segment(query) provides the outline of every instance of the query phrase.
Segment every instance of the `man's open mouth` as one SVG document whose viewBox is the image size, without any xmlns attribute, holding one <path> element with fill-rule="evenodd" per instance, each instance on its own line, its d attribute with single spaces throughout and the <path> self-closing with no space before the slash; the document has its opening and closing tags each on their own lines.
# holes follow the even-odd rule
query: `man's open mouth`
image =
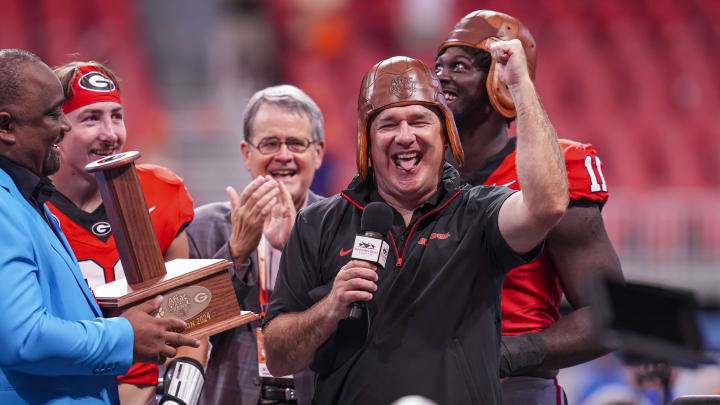
<svg viewBox="0 0 720 405">
<path fill-rule="evenodd" d="M 456 98 L 456 94 L 453 92 L 447 91 L 445 91 L 443 92 L 446 102 L 449 103 L 453 102 Z"/>
<path fill-rule="evenodd" d="M 59 143 L 60 144 L 64 138 L 64 132 L 61 132 L 56 138 L 54 142 L 51 146 L 51 150 L 56 153 L 59 153 L 60 151 Z"/>
<path fill-rule="evenodd" d="M 279 170 L 273 170 L 269 172 L 272 177 L 276 179 L 290 178 L 296 174 L 297 172 L 296 170 L 286 169 L 283 169 Z"/>
<path fill-rule="evenodd" d="M 107 156 L 117 153 L 117 149 L 113 147 L 111 148 L 99 148 L 91 149 L 90 151 L 92 154 L 104 157 Z"/>
<path fill-rule="evenodd" d="M 414 169 L 419 163 L 423 155 L 419 152 L 402 152 L 404 153 L 399 153 L 393 156 L 393 161 L 396 167 L 406 171 L 410 171 Z"/>
</svg>

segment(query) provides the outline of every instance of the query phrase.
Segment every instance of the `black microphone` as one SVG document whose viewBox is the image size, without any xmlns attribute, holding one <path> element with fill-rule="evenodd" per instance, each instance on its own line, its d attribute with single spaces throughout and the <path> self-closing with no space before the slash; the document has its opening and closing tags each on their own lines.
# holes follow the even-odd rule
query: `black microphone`
<svg viewBox="0 0 720 405">
<path fill-rule="evenodd" d="M 393 220 L 393 212 L 390 206 L 382 202 L 371 202 L 365 208 L 362 214 L 361 221 L 361 234 L 356 236 L 351 257 L 352 259 L 363 260 L 373 264 L 380 268 L 384 268 L 389 250 L 389 244 L 382 239 L 389 233 Z M 360 319 L 364 309 L 364 303 L 360 302 L 352 302 L 349 319 Z"/>
</svg>

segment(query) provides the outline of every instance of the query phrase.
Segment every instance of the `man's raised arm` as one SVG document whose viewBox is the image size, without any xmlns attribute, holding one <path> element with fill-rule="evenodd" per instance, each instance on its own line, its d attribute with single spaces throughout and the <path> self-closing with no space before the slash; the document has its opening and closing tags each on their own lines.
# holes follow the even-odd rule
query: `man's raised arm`
<svg viewBox="0 0 720 405">
<path fill-rule="evenodd" d="M 519 253 L 527 253 L 544 239 L 548 232 L 562 217 L 567 208 L 569 199 L 567 176 L 562 152 L 554 129 L 538 97 L 533 83 L 529 76 L 523 48 L 520 41 L 516 39 L 509 41 L 499 41 L 491 45 L 491 53 L 503 82 L 507 84 L 513 98 L 517 112 L 517 174 L 522 190 L 508 198 L 501 208 L 498 221 L 500 231 L 509 246 Z"/>
</svg>

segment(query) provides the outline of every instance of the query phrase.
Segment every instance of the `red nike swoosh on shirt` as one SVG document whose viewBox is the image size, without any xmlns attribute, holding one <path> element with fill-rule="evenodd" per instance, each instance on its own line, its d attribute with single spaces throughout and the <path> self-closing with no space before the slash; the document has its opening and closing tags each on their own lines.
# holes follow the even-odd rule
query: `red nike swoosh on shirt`
<svg viewBox="0 0 720 405">
<path fill-rule="evenodd" d="M 341 248 L 339 253 L 341 257 L 344 256 L 345 256 L 351 252 L 352 252 L 353 249 L 352 248 L 348 250 L 344 250 Z"/>
</svg>

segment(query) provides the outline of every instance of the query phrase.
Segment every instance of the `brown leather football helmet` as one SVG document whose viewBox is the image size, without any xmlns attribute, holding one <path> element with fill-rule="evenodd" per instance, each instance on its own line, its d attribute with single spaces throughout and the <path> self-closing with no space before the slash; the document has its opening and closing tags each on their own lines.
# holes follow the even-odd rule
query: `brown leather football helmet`
<svg viewBox="0 0 720 405">
<path fill-rule="evenodd" d="M 530 78 L 534 81 L 537 54 L 535 41 L 527 28 L 518 19 L 506 14 L 489 10 L 478 10 L 467 15 L 458 22 L 438 49 L 438 53 L 446 48 L 454 46 L 464 46 L 481 49 L 489 53 L 489 45 L 496 40 L 506 40 L 519 39 L 525 51 Z M 494 108 L 505 118 L 512 118 L 516 116 L 515 106 L 508 88 L 501 81 L 493 59 L 488 72 L 486 86 L 489 99 Z"/>
<path fill-rule="evenodd" d="M 439 80 L 435 74 L 422 61 L 402 56 L 398 56 L 382 61 L 373 66 L 363 77 L 358 102 L 358 131 L 357 164 L 358 172 L 361 178 L 365 179 L 367 175 L 369 154 L 369 138 L 368 125 L 372 117 L 386 108 L 418 104 L 424 106 L 437 108 L 444 117 L 444 125 L 449 143 L 453 154 L 458 164 L 462 166 L 464 158 L 464 154 L 452 114 L 446 104 Z"/>
</svg>

